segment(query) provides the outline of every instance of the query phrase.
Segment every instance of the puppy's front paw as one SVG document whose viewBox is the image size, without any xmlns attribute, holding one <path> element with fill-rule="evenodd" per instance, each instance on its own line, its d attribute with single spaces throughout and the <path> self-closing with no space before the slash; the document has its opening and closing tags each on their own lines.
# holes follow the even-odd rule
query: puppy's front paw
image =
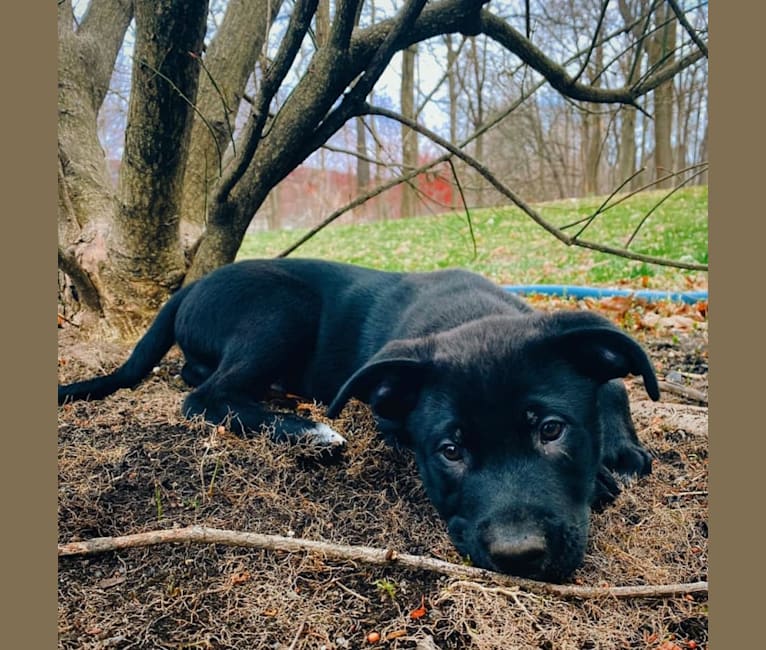
<svg viewBox="0 0 766 650">
<path fill-rule="evenodd" d="M 600 511 L 615 500 L 621 491 L 620 487 L 610 470 L 602 466 L 596 477 L 596 483 L 594 497 L 591 504 L 591 508 L 595 511 Z"/>
<path fill-rule="evenodd" d="M 624 477 L 637 476 L 644 476 L 651 473 L 652 463 L 652 456 L 643 446 L 631 442 L 627 442 L 616 450 L 614 454 L 604 458 L 604 465 L 609 469 Z"/>
</svg>

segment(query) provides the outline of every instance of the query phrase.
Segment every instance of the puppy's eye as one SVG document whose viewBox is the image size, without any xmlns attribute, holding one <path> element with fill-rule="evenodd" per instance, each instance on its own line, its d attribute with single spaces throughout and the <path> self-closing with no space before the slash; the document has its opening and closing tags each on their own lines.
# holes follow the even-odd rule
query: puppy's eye
<svg viewBox="0 0 766 650">
<path fill-rule="evenodd" d="M 543 444 L 552 442 L 560 438 L 564 433 L 566 429 L 566 423 L 557 418 L 547 418 L 540 424 L 539 431 L 540 440 Z"/>
<path fill-rule="evenodd" d="M 453 443 L 444 443 L 440 448 L 440 452 L 446 460 L 452 462 L 456 462 L 462 460 L 463 456 L 463 451 L 461 447 Z"/>
</svg>

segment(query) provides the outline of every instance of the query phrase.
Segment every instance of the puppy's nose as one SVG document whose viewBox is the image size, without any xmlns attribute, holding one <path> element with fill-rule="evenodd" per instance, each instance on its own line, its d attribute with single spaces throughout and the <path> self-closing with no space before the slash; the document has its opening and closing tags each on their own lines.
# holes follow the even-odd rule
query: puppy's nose
<svg viewBox="0 0 766 650">
<path fill-rule="evenodd" d="M 502 572 L 524 577 L 533 576 L 538 573 L 546 556 L 547 546 L 544 535 L 537 531 L 520 531 L 495 537 L 487 548 L 490 557 L 494 565 Z"/>
</svg>

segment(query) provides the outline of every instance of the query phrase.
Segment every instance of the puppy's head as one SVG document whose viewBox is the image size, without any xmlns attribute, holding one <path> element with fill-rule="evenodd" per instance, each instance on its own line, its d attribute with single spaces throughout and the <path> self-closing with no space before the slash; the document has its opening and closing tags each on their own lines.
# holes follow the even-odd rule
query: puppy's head
<svg viewBox="0 0 766 650">
<path fill-rule="evenodd" d="M 475 565 L 511 574 L 545 580 L 562 581 L 580 565 L 586 547 L 591 503 L 604 500 L 602 462 L 603 437 L 597 405 L 598 389 L 607 381 L 630 374 L 642 375 L 649 395 L 656 400 L 660 394 L 651 364 L 638 344 L 599 316 L 583 312 L 564 312 L 557 314 L 532 314 L 516 317 L 493 316 L 467 323 L 451 330 L 420 339 L 393 341 L 348 380 L 328 409 L 333 418 L 352 395 L 372 405 L 382 432 L 413 448 L 427 494 L 445 520 L 453 542 Z M 629 412 L 614 416 L 630 418 Z"/>
</svg>

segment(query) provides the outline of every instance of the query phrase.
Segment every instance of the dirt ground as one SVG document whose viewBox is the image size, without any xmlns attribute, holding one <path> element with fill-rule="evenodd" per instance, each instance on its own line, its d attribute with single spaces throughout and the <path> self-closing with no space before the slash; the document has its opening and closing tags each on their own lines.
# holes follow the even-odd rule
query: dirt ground
<svg viewBox="0 0 766 650">
<path fill-rule="evenodd" d="M 590 648 L 680 650 L 708 647 L 707 601 L 703 592 L 672 597 L 588 598 L 561 597 L 396 567 L 335 560 L 312 553 L 290 553 L 207 544 L 166 544 L 59 559 L 58 592 L 59 648 L 341 649 L 373 647 L 579 650 Z M 180 357 L 173 351 L 139 389 L 122 391 L 101 402 L 67 404 L 59 410 L 59 542 L 197 525 L 383 548 L 460 563 L 443 524 L 424 495 L 410 453 L 388 447 L 377 438 L 373 421 L 365 406 L 353 402 L 333 425 L 350 443 L 339 462 L 321 463 L 299 448 L 280 446 L 260 437 L 241 439 L 221 428 L 183 421 L 178 411 L 186 389 L 178 376 Z M 586 304 L 537 300 L 538 308 L 593 308 L 609 315 L 644 343 L 662 378 L 680 389 L 664 393 L 661 403 L 649 402 L 638 379 L 627 379 L 638 434 L 655 457 L 652 475 L 626 486 L 616 503 L 594 516 L 586 561 L 571 582 L 586 586 L 659 585 L 707 580 L 708 517 L 707 466 L 707 407 L 696 398 L 680 395 L 681 386 L 707 392 L 707 326 L 705 309 L 596 300 Z M 59 331 L 59 379 L 67 382 L 114 368 L 128 353 L 123 346 L 83 340 L 80 330 L 65 323 Z M 301 403 L 298 407 L 322 419 L 322 407 Z"/>
</svg>

